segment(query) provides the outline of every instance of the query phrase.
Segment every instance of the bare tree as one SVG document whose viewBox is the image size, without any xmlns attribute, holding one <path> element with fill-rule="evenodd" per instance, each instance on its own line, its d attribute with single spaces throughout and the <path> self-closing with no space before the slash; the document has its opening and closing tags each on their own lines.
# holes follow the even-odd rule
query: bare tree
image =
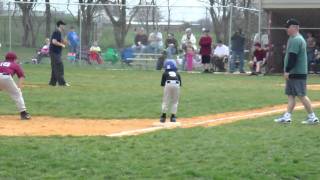
<svg viewBox="0 0 320 180">
<path fill-rule="evenodd" d="M 234 0 L 209 0 L 210 7 L 209 10 L 212 21 L 213 28 L 217 38 L 225 42 L 227 41 L 227 37 L 229 36 L 228 32 L 228 28 L 230 17 L 230 8 L 227 6 L 231 3 L 233 3 L 236 1 Z"/>
<path fill-rule="evenodd" d="M 166 18 L 168 18 L 167 22 L 168 20 L 167 29 L 167 36 L 170 32 L 170 28 L 171 18 L 171 11 L 170 4 L 170 0 L 167 0 L 167 5 L 168 17 Z"/>
<path fill-rule="evenodd" d="M 23 34 L 22 41 L 22 46 L 25 47 L 35 46 L 36 42 L 36 35 L 34 29 L 34 27 L 32 21 L 32 11 L 36 3 L 36 0 L 32 0 L 28 1 L 29 0 L 23 0 L 23 2 L 31 2 L 29 3 L 18 3 L 22 1 L 20 0 L 15 0 L 15 2 L 17 2 L 19 8 L 21 9 L 22 13 L 22 24 L 24 32 Z M 31 34 L 31 43 L 29 39 L 29 38 L 29 34 Z"/>
<path fill-rule="evenodd" d="M 114 35 L 117 48 L 121 48 L 123 47 L 125 42 L 125 38 L 131 26 L 132 19 L 133 19 L 136 14 L 139 10 L 139 8 L 133 8 L 133 11 L 130 16 L 128 20 L 127 17 L 128 12 L 127 14 L 128 7 L 126 7 L 128 1 L 124 0 L 102 0 L 100 1 L 104 4 L 113 4 L 118 6 L 116 7 L 115 7 L 119 13 L 119 15 L 117 18 L 112 12 L 110 6 L 104 6 L 105 11 L 109 18 L 113 26 Z M 139 0 L 139 5 L 140 5 L 142 0 Z"/>
<path fill-rule="evenodd" d="M 81 20 L 82 26 L 82 32 L 81 39 L 82 45 L 87 46 L 89 45 L 91 38 L 91 31 L 94 26 L 94 24 L 93 20 L 95 16 L 95 12 L 96 12 L 98 6 L 90 5 L 86 5 L 86 3 L 90 3 L 90 4 L 94 3 L 98 3 L 98 1 L 90 0 L 85 1 L 83 0 L 79 0 L 80 6 L 81 16 L 82 22 Z"/>
<path fill-rule="evenodd" d="M 146 1 L 141 4 L 141 5 L 145 5 L 142 7 L 136 7 L 133 9 L 139 8 L 139 9 L 134 18 L 134 20 L 138 21 L 146 30 L 146 32 L 148 35 L 150 31 L 149 26 L 149 22 L 152 22 L 152 26 L 155 27 L 158 23 L 162 17 L 161 16 L 160 10 L 157 6 L 156 8 L 155 5 L 153 1 L 149 2 Z M 131 12 L 134 13 L 134 11 Z"/>
<path fill-rule="evenodd" d="M 252 2 L 255 0 L 203 0 L 199 0 L 202 2 L 209 3 L 210 7 L 209 10 L 212 21 L 213 28 L 216 35 L 218 39 L 220 39 L 226 42 L 229 35 L 228 27 L 230 22 L 231 9 L 230 5 L 234 5 L 239 6 L 245 8 L 251 8 L 252 6 Z M 239 8 L 233 8 L 232 10 L 235 18 L 235 22 L 237 27 L 241 28 L 246 29 L 246 30 L 245 34 L 249 34 L 250 25 L 249 23 L 250 15 L 250 11 Z"/>
<path fill-rule="evenodd" d="M 51 26 L 51 16 L 50 3 L 49 5 L 50 1 L 51 0 L 45 0 L 46 4 L 45 14 L 46 16 L 46 29 L 45 33 L 46 37 L 49 37 L 50 36 Z"/>
</svg>

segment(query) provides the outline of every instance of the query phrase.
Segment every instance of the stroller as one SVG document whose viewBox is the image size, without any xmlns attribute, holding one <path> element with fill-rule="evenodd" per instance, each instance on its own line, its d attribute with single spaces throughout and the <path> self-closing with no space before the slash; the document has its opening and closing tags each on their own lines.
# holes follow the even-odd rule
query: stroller
<svg viewBox="0 0 320 180">
<path fill-rule="evenodd" d="M 42 58 L 47 57 L 49 57 L 49 46 L 45 45 L 43 47 L 37 50 L 35 55 L 33 56 L 32 60 L 32 64 L 40 64 L 42 60 Z"/>
</svg>

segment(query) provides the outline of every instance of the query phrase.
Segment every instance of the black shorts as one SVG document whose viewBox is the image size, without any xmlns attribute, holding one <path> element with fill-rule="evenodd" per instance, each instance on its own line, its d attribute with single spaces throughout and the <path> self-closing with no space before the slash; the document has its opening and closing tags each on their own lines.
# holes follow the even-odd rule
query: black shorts
<svg viewBox="0 0 320 180">
<path fill-rule="evenodd" d="M 286 81 L 286 85 L 285 92 L 286 95 L 297 96 L 306 96 L 306 79 L 290 79 Z"/>
<path fill-rule="evenodd" d="M 202 62 L 202 64 L 209 64 L 210 62 L 210 57 L 211 59 L 210 55 L 203 55 L 201 56 Z"/>
</svg>

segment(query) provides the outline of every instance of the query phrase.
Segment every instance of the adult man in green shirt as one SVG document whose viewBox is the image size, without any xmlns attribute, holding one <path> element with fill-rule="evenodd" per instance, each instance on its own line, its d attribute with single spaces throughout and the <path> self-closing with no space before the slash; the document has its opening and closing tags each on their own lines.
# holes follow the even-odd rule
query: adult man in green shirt
<svg viewBox="0 0 320 180">
<path fill-rule="evenodd" d="M 275 122 L 282 123 L 291 123 L 291 115 L 294 109 L 296 103 L 295 96 L 299 98 L 308 113 L 308 115 L 305 121 L 302 121 L 303 124 L 318 124 L 319 120 L 314 113 L 312 108 L 310 99 L 306 95 L 307 66 L 307 62 L 306 43 L 304 39 L 299 32 L 299 22 L 292 18 L 286 21 L 287 34 L 290 36 L 288 40 L 287 45 L 286 53 L 284 61 L 284 77 L 286 81 L 285 93 L 288 95 L 288 99 L 287 112 L 282 116 L 276 119 L 275 118 Z"/>
</svg>

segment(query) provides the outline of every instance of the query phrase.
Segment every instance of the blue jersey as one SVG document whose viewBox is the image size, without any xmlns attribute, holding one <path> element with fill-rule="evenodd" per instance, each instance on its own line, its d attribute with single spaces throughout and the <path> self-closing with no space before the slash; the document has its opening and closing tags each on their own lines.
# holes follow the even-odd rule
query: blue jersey
<svg viewBox="0 0 320 180">
<path fill-rule="evenodd" d="M 79 43 L 79 38 L 76 32 L 72 31 L 67 34 L 67 38 L 69 42 L 72 47 L 77 47 Z"/>
</svg>

